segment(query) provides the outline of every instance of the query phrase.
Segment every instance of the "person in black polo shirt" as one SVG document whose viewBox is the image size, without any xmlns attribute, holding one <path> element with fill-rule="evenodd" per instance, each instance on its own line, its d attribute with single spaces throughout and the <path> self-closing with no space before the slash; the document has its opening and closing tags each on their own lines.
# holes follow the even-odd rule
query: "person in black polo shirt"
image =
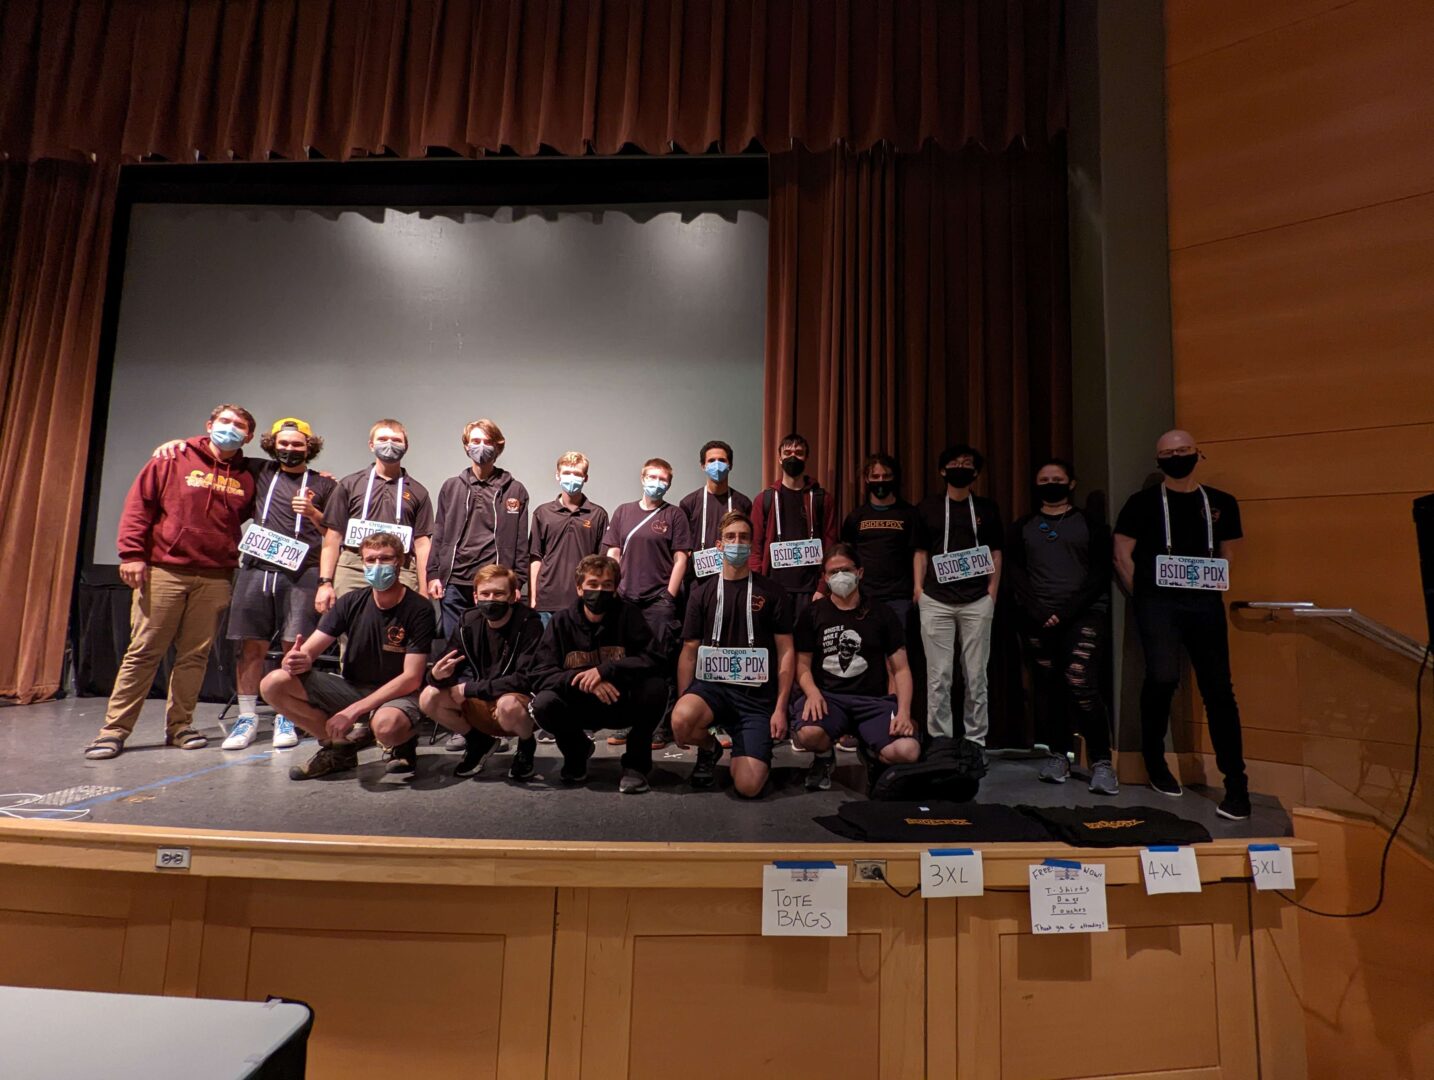
<svg viewBox="0 0 1434 1080">
<path fill-rule="evenodd" d="M 375 737 L 391 754 L 389 772 L 413 773 L 417 760 L 417 726 L 421 720 L 418 698 L 436 625 L 431 603 L 400 583 L 398 569 L 404 554 L 401 539 L 395 534 L 373 533 L 359 544 L 367 587 L 348 592 L 325 612 L 314 635 L 294 643 L 279 668 L 264 677 L 260 688 L 266 700 L 319 740 L 321 748 L 307 763 L 290 768 L 290 779 L 305 780 L 357 767 L 358 745 L 348 739 L 355 726 L 366 718 Z M 348 635 L 340 675 L 313 669 L 313 660 L 342 635 Z"/>
<path fill-rule="evenodd" d="M 1005 566 L 1017 604 L 1020 633 L 1032 669 L 1037 737 L 1052 750 L 1039 772 L 1040 780 L 1061 784 L 1071 776 L 1068 755 L 1072 748 L 1071 722 L 1063 707 L 1067 699 L 1073 707 L 1091 765 L 1090 792 L 1114 796 L 1120 788 L 1112 764 L 1109 714 L 1099 687 L 1109 642 L 1108 624 L 1111 571 L 1111 541 L 1108 527 L 1073 503 L 1074 469 L 1064 459 L 1052 458 L 1042 463 L 1035 472 L 1035 491 L 1040 509 L 1013 522 L 1006 539 Z"/>
<path fill-rule="evenodd" d="M 955 737 L 951 693 L 958 644 L 964 682 L 963 727 L 965 737 L 983 747 L 989 727 L 987 670 L 993 618 L 1000 577 L 1003 534 L 997 503 L 974 494 L 971 489 L 985 462 L 979 450 L 959 443 L 943 451 L 938 461 L 945 483 L 944 492 L 924 499 L 919 508 L 922 524 L 918 562 L 921 579 L 916 596 L 927 668 L 927 727 L 932 738 Z"/>
<path fill-rule="evenodd" d="M 773 742 L 786 737 L 787 709 L 795 667 L 790 609 L 787 591 L 749 569 L 753 532 L 751 519 L 736 511 L 725 514 L 718 528 L 723 558 L 722 572 L 698 585 L 687 605 L 678 675 L 679 698 L 672 714 L 673 730 L 680 745 L 697 745 L 697 759 L 689 782 L 696 788 L 712 787 L 723 747 L 709 729 L 719 722 L 732 737 L 732 779 L 738 793 L 749 798 L 761 795 L 769 774 Z"/>
<path fill-rule="evenodd" d="M 560 490 L 555 500 L 536 507 L 533 514 L 529 569 L 530 605 L 539 612 L 546 628 L 554 613 L 572 606 L 572 584 L 577 566 L 586 556 L 601 554 L 609 520 L 607 511 L 582 493 L 589 476 L 589 459 L 580 451 L 568 451 L 557 459 L 556 477 Z"/>
<path fill-rule="evenodd" d="M 1228 587 L 1229 561 L 1242 534 L 1239 506 L 1233 495 L 1199 484 L 1193 476 L 1201 456 L 1192 434 L 1174 429 L 1161 436 L 1156 445 L 1156 460 L 1164 481 L 1130 496 L 1117 518 L 1114 540 L 1115 568 L 1122 587 L 1131 594 L 1146 663 L 1141 694 L 1142 751 L 1151 787 L 1164 795 L 1179 796 L 1183 790 L 1164 759 L 1164 745 L 1172 700 L 1179 683 L 1181 650 L 1188 652 L 1204 705 L 1217 765 L 1225 779 L 1225 794 L 1217 812 L 1233 821 L 1249 817 L 1250 808 L 1239 712 L 1231 680 L 1225 607 L 1222 594 Z"/>
<path fill-rule="evenodd" d="M 734 460 L 731 445 L 719 440 L 712 440 L 703 445 L 698 458 L 708 481 L 702 487 L 683 498 L 679 504 L 689 519 L 694 549 L 687 576 L 689 581 L 710 576 L 720 571 L 720 554 L 716 548 L 719 520 L 726 513 L 734 510 L 751 515 L 752 499 L 730 487 L 728 476 Z"/>
<path fill-rule="evenodd" d="M 891 610 L 905 631 L 916 584 L 915 568 L 920 534 L 920 517 L 916 509 L 899 496 L 899 467 L 895 459 L 886 453 L 873 453 L 864 461 L 863 472 L 867 501 L 847 515 L 841 528 L 841 539 L 857 551 L 862 569 L 862 596 L 885 603 Z"/>
</svg>

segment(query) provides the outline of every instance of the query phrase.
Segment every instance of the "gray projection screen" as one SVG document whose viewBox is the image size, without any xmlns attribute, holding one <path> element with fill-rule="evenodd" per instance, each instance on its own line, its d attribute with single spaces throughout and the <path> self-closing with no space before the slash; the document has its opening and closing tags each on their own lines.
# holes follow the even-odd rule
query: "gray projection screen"
<svg viewBox="0 0 1434 1080">
<path fill-rule="evenodd" d="M 339 477 L 366 465 L 368 426 L 385 415 L 403 420 L 411 437 L 405 467 L 432 492 L 468 464 L 459 441 L 463 424 L 484 415 L 499 422 L 508 444 L 500 463 L 528 485 L 533 505 L 555 498 L 554 462 L 562 451 L 580 449 L 592 460 L 588 495 L 609 509 L 638 497 L 640 465 L 649 457 L 664 457 L 676 466 L 672 502 L 701 484 L 698 450 L 707 439 L 722 438 L 735 448 L 734 486 L 750 495 L 759 481 L 767 245 L 766 202 L 721 202 L 594 207 L 310 208 L 270 206 L 142 204 L 133 207 L 120 305 L 93 551 L 95 564 L 115 564 L 115 531 L 125 492 L 152 449 L 164 439 L 200 434 L 212 406 L 229 400 L 249 407 L 263 428 L 285 414 L 307 418 L 327 441 L 317 465 Z"/>
</svg>

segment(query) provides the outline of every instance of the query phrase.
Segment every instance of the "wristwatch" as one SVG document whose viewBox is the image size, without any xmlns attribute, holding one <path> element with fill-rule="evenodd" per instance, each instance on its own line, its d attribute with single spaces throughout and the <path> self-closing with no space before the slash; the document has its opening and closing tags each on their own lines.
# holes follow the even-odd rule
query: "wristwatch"
<svg viewBox="0 0 1434 1080">
<path fill-rule="evenodd" d="M 320 577 L 317 582 L 319 586 L 326 585 L 331 585 L 334 583 L 334 579 L 330 577 Z"/>
</svg>

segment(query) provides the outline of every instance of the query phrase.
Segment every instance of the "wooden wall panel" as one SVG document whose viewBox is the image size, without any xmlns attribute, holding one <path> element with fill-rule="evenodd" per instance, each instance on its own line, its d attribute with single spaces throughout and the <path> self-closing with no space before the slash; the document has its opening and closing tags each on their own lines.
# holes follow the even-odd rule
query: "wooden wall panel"
<svg viewBox="0 0 1434 1080">
<path fill-rule="evenodd" d="M 1411 497 L 1434 489 L 1434 422 L 1284 436 L 1272 435 L 1229 440 L 1200 437 L 1207 460 L 1202 467 L 1204 478 L 1213 485 L 1238 494 L 1242 501 L 1405 493 Z"/>
<path fill-rule="evenodd" d="M 1350 0 L 1263 0 L 1259 3 L 1251 3 L 1247 0 L 1169 0 L 1165 10 L 1168 42 L 1167 62 L 1172 65 L 1244 42 L 1260 34 L 1280 29 L 1294 22 L 1331 9 Z"/>
</svg>

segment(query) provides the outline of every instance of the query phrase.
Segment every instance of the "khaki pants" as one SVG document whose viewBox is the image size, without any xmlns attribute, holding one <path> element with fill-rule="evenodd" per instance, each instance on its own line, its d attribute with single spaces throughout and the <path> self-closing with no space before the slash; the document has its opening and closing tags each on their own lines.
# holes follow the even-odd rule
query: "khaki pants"
<svg viewBox="0 0 1434 1080">
<path fill-rule="evenodd" d="M 232 571 L 222 570 L 189 570 L 151 565 L 145 586 L 133 593 L 131 616 L 131 639 L 115 681 L 101 734 L 126 739 L 134 728 L 156 672 L 172 643 L 176 649 L 176 658 L 169 682 L 165 729 L 171 734 L 190 727 L 220 615 L 229 603 Z"/>
<path fill-rule="evenodd" d="M 354 590 L 366 586 L 363 563 L 359 555 L 346 549 L 341 549 L 334 576 L 335 597 L 341 597 Z M 419 585 L 414 556 L 409 555 L 400 569 L 399 580 L 410 589 L 417 592 Z"/>
<path fill-rule="evenodd" d="M 947 604 L 923 594 L 919 602 L 920 627 L 927 666 L 927 728 L 932 737 L 955 737 L 951 696 L 955 664 L 958 652 L 964 678 L 963 731 L 965 737 L 984 746 L 989 727 L 987 669 L 995 604 L 989 595 L 964 604 Z"/>
</svg>

